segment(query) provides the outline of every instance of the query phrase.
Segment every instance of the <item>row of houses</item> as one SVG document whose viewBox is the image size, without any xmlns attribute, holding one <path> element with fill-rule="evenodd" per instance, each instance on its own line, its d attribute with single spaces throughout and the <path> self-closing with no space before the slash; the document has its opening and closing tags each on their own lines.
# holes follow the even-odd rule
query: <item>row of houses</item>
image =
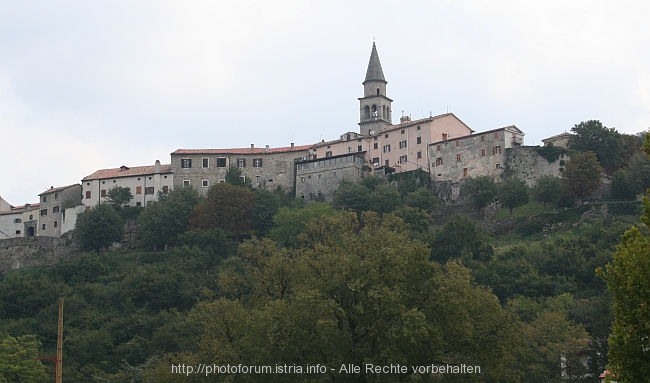
<svg viewBox="0 0 650 383">
<path fill-rule="evenodd" d="M 250 180 L 253 187 L 294 191 L 296 197 L 308 201 L 315 198 L 330 198 L 343 179 L 357 181 L 366 174 L 384 175 L 395 172 L 422 170 L 428 172 L 433 180 L 458 184 L 467 177 L 490 176 L 497 180 L 502 176 L 506 168 L 526 167 L 527 182 L 534 183 L 536 175 L 559 174 L 559 166 L 533 158 L 536 154 L 524 145 L 524 133 L 514 125 L 478 132 L 473 130 L 451 112 L 412 121 L 409 116 L 401 116 L 399 124 L 392 124 L 392 100 L 386 96 L 387 85 L 374 42 L 364 84 L 364 96 L 359 99 L 360 115 L 358 132 L 345 132 L 338 139 L 300 146 L 292 144 L 286 147 L 272 148 L 268 146 L 225 149 L 178 149 L 172 152 L 169 164 L 162 164 L 158 159 L 153 166 L 124 166 L 99 170 L 81 179 L 80 184 L 51 188 L 39 194 L 39 203 L 15 207 L 0 199 L 0 239 L 25 236 L 59 236 L 73 229 L 78 214 L 107 200 L 110 189 L 117 187 L 128 187 L 133 195 L 130 206 L 145 206 L 156 200 L 159 193 L 166 193 L 175 187 L 190 186 L 205 194 L 212 185 L 225 181 L 226 173 L 231 166 L 237 167 L 245 179 Z M 548 140 L 560 142 L 567 137 L 560 135 Z"/>
</svg>

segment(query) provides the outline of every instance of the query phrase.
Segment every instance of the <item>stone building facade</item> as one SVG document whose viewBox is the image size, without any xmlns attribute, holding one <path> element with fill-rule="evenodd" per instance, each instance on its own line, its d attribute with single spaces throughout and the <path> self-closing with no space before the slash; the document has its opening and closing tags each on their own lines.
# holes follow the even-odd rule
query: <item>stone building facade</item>
<svg viewBox="0 0 650 383">
<path fill-rule="evenodd" d="M 154 165 L 129 167 L 123 165 L 119 168 L 104 169 L 96 171 L 90 175 L 83 178 L 82 183 L 83 203 L 88 209 L 108 200 L 108 192 L 115 187 L 125 187 L 130 189 L 133 197 L 128 206 L 145 206 L 158 198 L 158 192 L 167 193 L 173 186 L 173 176 L 170 164 L 162 164 L 157 159 Z"/>
<path fill-rule="evenodd" d="M 38 236 L 59 237 L 64 233 L 62 227 L 66 218 L 65 210 L 71 207 L 81 205 L 82 186 L 78 184 L 71 185 L 57 188 L 52 187 L 39 195 L 40 201 L 38 224 Z"/>
<path fill-rule="evenodd" d="M 536 147 L 526 146 L 521 147 L 516 147 L 506 150 L 504 159 L 507 166 L 507 175 L 523 180 L 530 187 L 534 186 L 538 179 L 545 176 L 550 176 L 560 178 L 565 164 L 569 161 L 570 157 L 566 154 L 562 154 L 554 161 L 549 161 L 537 153 Z"/>
<path fill-rule="evenodd" d="M 429 145 L 430 167 L 433 181 L 449 181 L 453 183 L 469 177 L 488 176 L 498 180 L 506 168 L 506 149 L 522 146 L 524 133 L 515 126 L 501 128 L 437 142 Z"/>
<path fill-rule="evenodd" d="M 296 197 L 308 201 L 315 199 L 322 198 L 326 200 L 330 200 L 333 194 L 339 187 L 341 180 L 348 180 L 353 182 L 357 182 L 361 180 L 365 160 L 363 152 L 353 153 L 307 160 L 296 163 Z"/>
<path fill-rule="evenodd" d="M 230 166 L 235 166 L 240 170 L 243 177 L 251 182 L 254 187 L 262 187 L 272 190 L 278 187 L 287 191 L 292 190 L 295 182 L 295 162 L 306 159 L 309 155 L 310 146 L 296 146 L 291 143 L 291 147 L 271 148 L 256 148 L 252 144 L 250 148 L 222 149 L 179 149 L 171 153 L 171 168 L 174 175 L 174 186 L 192 186 L 205 195 L 210 186 L 225 181 L 226 174 Z"/>
</svg>

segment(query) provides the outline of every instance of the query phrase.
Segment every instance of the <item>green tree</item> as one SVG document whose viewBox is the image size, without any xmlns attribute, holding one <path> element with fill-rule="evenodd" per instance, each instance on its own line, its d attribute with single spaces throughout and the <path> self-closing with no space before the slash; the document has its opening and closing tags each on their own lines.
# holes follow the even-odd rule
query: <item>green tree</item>
<svg viewBox="0 0 650 383">
<path fill-rule="evenodd" d="M 494 201 L 498 190 L 497 185 L 491 177 L 487 176 L 481 176 L 467 179 L 461 186 L 461 196 L 469 199 L 473 208 L 478 211 L 485 207 Z"/>
<path fill-rule="evenodd" d="M 377 187 L 369 194 L 369 210 L 377 211 L 380 215 L 388 212 L 392 212 L 395 208 L 401 204 L 401 196 L 398 190 L 393 186 L 385 184 Z"/>
<path fill-rule="evenodd" d="M 350 209 L 358 212 L 370 210 L 370 201 L 369 199 L 370 189 L 362 184 L 354 183 L 348 180 L 342 180 L 338 189 L 334 192 L 332 202 L 335 207 L 341 209 Z"/>
<path fill-rule="evenodd" d="M 598 161 L 610 175 L 624 165 L 624 151 L 622 135 L 613 128 L 607 128 L 599 120 L 590 120 L 584 121 L 574 126 L 571 130 L 576 135 L 570 139 L 569 144 L 570 149 L 579 152 L 585 152 L 590 151 L 595 153 Z"/>
<path fill-rule="evenodd" d="M 572 155 L 570 160 L 566 165 L 561 180 L 563 188 L 569 196 L 573 197 L 581 201 L 593 194 L 597 190 L 601 184 L 602 168 L 599 164 L 595 152 L 585 152 L 583 153 L 577 153 Z"/>
<path fill-rule="evenodd" d="M 548 203 L 556 203 L 560 198 L 563 192 L 562 191 L 560 179 L 556 177 L 550 176 L 544 176 L 539 178 L 533 189 L 534 199 L 539 202 L 543 203 L 545 210 Z"/>
<path fill-rule="evenodd" d="M 299 243 L 299 235 L 305 232 L 309 221 L 313 219 L 317 219 L 324 216 L 335 215 L 335 210 L 330 204 L 319 202 L 315 202 L 300 208 L 281 207 L 274 217 L 274 226 L 267 235 L 280 245 L 293 247 Z"/>
<path fill-rule="evenodd" d="M 250 179 L 246 179 L 242 172 L 240 168 L 235 165 L 230 165 L 230 166 L 226 173 L 225 178 L 226 183 L 235 186 L 244 186 L 251 187 L 252 183 Z"/>
<path fill-rule="evenodd" d="M 511 216 L 512 216 L 514 208 L 525 204 L 529 202 L 530 189 L 524 181 L 514 178 L 509 178 L 498 185 L 498 199 L 504 207 L 508 208 Z"/>
<path fill-rule="evenodd" d="M 609 186 L 609 198 L 616 200 L 634 200 L 636 196 L 634 185 L 631 181 L 624 169 L 620 169 L 615 172 L 611 182 Z"/>
<path fill-rule="evenodd" d="M 481 365 L 487 378 L 513 382 L 515 374 L 504 377 L 501 371 L 511 363 L 510 357 L 516 326 L 489 289 L 475 286 L 467 269 L 454 262 L 443 265 L 428 261 L 429 251 L 424 244 L 409 237 L 402 221 L 389 213 L 381 218 L 375 213 L 340 212 L 333 216 L 310 221 L 300 247 L 295 249 L 280 249 L 268 240 L 254 240 L 241 245 L 239 258 L 220 275 L 220 285 L 233 297 L 199 304 L 190 315 L 202 330 L 196 355 L 188 355 L 188 360 L 211 360 L 218 364 L 270 365 L 287 363 L 336 366 L 351 363 L 358 365 L 371 361 L 375 364 L 429 365 L 441 363 Z M 372 382 L 400 380 L 398 376 L 380 376 L 362 371 L 358 376 L 330 373 L 321 377 L 294 375 L 292 381 L 357 381 Z M 281 381 L 277 377 L 257 375 L 237 377 L 242 381 Z M 401 379 L 416 379 L 423 376 L 410 373 L 411 377 L 405 375 Z"/>
<path fill-rule="evenodd" d="M 431 259 L 440 263 L 444 263 L 451 259 L 461 259 L 467 263 L 471 263 L 475 261 L 486 261 L 491 259 L 494 253 L 494 248 L 489 242 L 489 237 L 482 228 L 465 216 L 457 215 L 449 220 L 440 230 L 436 232 L 435 237 L 431 246 Z"/>
<path fill-rule="evenodd" d="M 138 233 L 142 242 L 146 247 L 154 249 L 160 249 L 164 248 L 168 245 L 174 245 L 178 243 L 178 235 L 186 231 L 188 227 L 188 220 L 193 208 L 198 204 L 201 199 L 196 189 L 188 186 L 175 188 L 167 194 L 158 193 L 158 201 L 153 203 L 145 208 L 138 219 Z"/>
<path fill-rule="evenodd" d="M 636 152 L 631 158 L 629 167 L 627 171 L 627 179 L 635 194 L 645 193 L 646 189 L 650 187 L 650 160 L 645 152 Z"/>
<path fill-rule="evenodd" d="M 49 378 L 46 374 L 44 366 L 41 361 L 38 360 L 40 343 L 36 336 L 32 335 L 25 335 L 14 337 L 0 334 L 0 383 L 9 382 L 27 382 L 34 383 L 47 382 Z"/>
<path fill-rule="evenodd" d="M 119 242 L 123 239 L 124 231 L 124 221 L 120 216 L 110 205 L 102 203 L 83 213 L 78 216 L 75 229 L 75 237 L 79 245 L 82 250 L 94 250 L 98 252 L 102 249 L 108 247 L 114 243 Z"/>
<path fill-rule="evenodd" d="M 133 196 L 130 187 L 123 187 L 117 186 L 112 188 L 107 192 L 108 198 L 108 202 L 118 208 L 122 207 L 128 204 L 132 200 Z"/>
<path fill-rule="evenodd" d="M 646 382 L 650 374 L 650 288 L 650 256 L 650 237 L 642 232 L 639 228 L 633 227 L 624 234 L 610 263 L 597 271 L 605 280 L 613 299 L 614 321 L 612 327 L 612 333 L 609 338 L 609 358 L 611 370 L 616 374 L 617 380 L 625 382 Z M 644 200 L 644 214 L 640 219 L 646 226 L 650 226 L 650 201 L 647 196 Z M 650 156 L 650 134 L 647 134 L 643 150 Z"/>
<path fill-rule="evenodd" d="M 421 187 L 408 194 L 404 197 L 404 201 L 406 205 L 412 207 L 421 209 L 428 212 L 432 212 L 440 203 L 437 197 L 433 195 L 434 194 L 425 187 Z"/>
<path fill-rule="evenodd" d="M 193 229 L 204 229 L 219 228 L 237 240 L 250 236 L 253 232 L 255 225 L 253 218 L 253 209 L 255 202 L 255 194 L 250 188 L 243 186 L 235 186 L 228 183 L 220 183 L 211 187 L 205 200 L 194 208 L 189 219 L 189 226 Z"/>
</svg>

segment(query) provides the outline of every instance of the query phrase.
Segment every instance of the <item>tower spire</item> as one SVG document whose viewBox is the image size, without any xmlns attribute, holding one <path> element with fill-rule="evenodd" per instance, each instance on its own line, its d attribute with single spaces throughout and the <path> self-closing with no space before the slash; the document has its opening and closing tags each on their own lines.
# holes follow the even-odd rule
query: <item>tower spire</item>
<svg viewBox="0 0 650 383">
<path fill-rule="evenodd" d="M 360 104 L 360 133 L 363 135 L 375 134 L 383 130 L 392 125 L 392 110 L 391 108 L 392 100 L 386 96 L 386 88 L 387 82 L 385 79 L 377 51 L 375 42 L 373 41 L 372 49 L 365 78 L 363 82 L 364 90 L 364 96 L 359 98 Z"/>
<path fill-rule="evenodd" d="M 381 65 L 377 51 L 375 42 L 373 40 L 373 44 L 370 58 L 364 83 L 364 84 L 369 81 L 381 81 L 386 82 Z"/>
</svg>

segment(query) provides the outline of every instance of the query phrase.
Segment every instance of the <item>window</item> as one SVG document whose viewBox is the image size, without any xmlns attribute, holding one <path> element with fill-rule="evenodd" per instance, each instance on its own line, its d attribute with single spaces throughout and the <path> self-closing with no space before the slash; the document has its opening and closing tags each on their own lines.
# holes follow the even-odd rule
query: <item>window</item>
<svg viewBox="0 0 650 383">
<path fill-rule="evenodd" d="M 20 223 L 22 222 L 21 218 L 15 218 L 13 222 L 16 223 Z"/>
<path fill-rule="evenodd" d="M 301 178 L 301 182 L 304 183 L 306 182 L 306 179 L 303 175 Z"/>
<path fill-rule="evenodd" d="M 437 145 L 436 150 L 439 151 L 441 150 L 441 145 Z"/>
<path fill-rule="evenodd" d="M 493 149 L 493 154 L 501 154 L 501 150 L 500 146 L 495 146 Z"/>
<path fill-rule="evenodd" d="M 22 234 L 21 233 L 21 231 L 20 230 L 16 230 L 15 234 L 18 235 Z"/>
<path fill-rule="evenodd" d="M 54 199 L 57 200 L 58 200 L 58 193 L 55 193 L 54 195 Z"/>
<path fill-rule="evenodd" d="M 485 136 L 483 135 L 482 134 L 481 139 L 482 142 L 485 141 Z"/>
<path fill-rule="evenodd" d="M 460 146 L 460 141 L 458 140 L 455 141 L 455 146 L 458 147 Z"/>
<path fill-rule="evenodd" d="M 167 194 L 169 190 L 168 191 L 169 187 L 165 185 L 165 186 L 162 187 L 162 190 L 163 194 Z"/>
<path fill-rule="evenodd" d="M 141 206 L 142 205 L 141 202 L 136 202 L 136 206 Z"/>
<path fill-rule="evenodd" d="M 332 151 L 328 151 L 325 153 L 325 157 L 327 157 L 325 158 L 332 157 Z"/>
<path fill-rule="evenodd" d="M 255 182 L 256 184 L 260 184 L 261 182 L 261 177 L 260 175 L 256 175 L 255 178 Z"/>
<path fill-rule="evenodd" d="M 46 196 L 42 196 L 42 202 L 46 202 L 47 201 L 47 197 Z"/>
<path fill-rule="evenodd" d="M 461 156 L 460 154 L 456 154 L 456 161 L 459 162 L 461 161 Z"/>
<path fill-rule="evenodd" d="M 497 132 L 494 133 L 494 138 L 498 139 L 499 137 L 499 133 Z"/>
<path fill-rule="evenodd" d="M 106 197 L 106 189 L 102 189 L 100 192 L 100 196 L 103 198 Z"/>
<path fill-rule="evenodd" d="M 246 159 L 244 158 L 238 158 L 237 162 L 237 166 L 240 168 L 246 167 Z"/>
<path fill-rule="evenodd" d="M 192 166 L 192 160 L 186 158 L 181 160 L 181 168 L 191 168 Z"/>
<path fill-rule="evenodd" d="M 372 160 L 372 163 L 376 166 L 380 165 L 379 164 L 379 159 L 378 157 L 374 157 Z"/>
<path fill-rule="evenodd" d="M 421 128 L 422 127 L 418 125 L 416 129 L 416 130 L 420 130 Z"/>
<path fill-rule="evenodd" d="M 363 150 L 362 145 L 358 145 L 357 150 L 358 152 L 362 152 Z"/>
<path fill-rule="evenodd" d="M 145 190 L 145 195 L 153 195 L 154 193 L 154 187 L 146 187 Z"/>
<path fill-rule="evenodd" d="M 202 187 L 206 188 L 209 187 L 209 181 L 207 180 L 202 180 Z"/>
<path fill-rule="evenodd" d="M 374 143 L 373 145 L 373 149 L 378 149 L 378 143 Z"/>
<path fill-rule="evenodd" d="M 90 199 L 91 197 L 91 191 L 86 191 L 85 196 L 86 199 Z"/>
<path fill-rule="evenodd" d="M 42 230 L 44 231 L 46 229 L 46 225 L 44 224 L 42 224 Z"/>
<path fill-rule="evenodd" d="M 387 138 L 389 137 L 389 135 L 387 132 L 384 137 Z"/>
<path fill-rule="evenodd" d="M 225 179 L 220 179 L 219 178 L 218 183 L 225 183 Z"/>
<path fill-rule="evenodd" d="M 421 144 L 422 140 L 421 141 L 421 137 L 417 137 L 416 140 L 416 144 Z"/>
<path fill-rule="evenodd" d="M 202 167 L 205 168 L 209 168 L 209 158 L 202 158 Z"/>
<path fill-rule="evenodd" d="M 441 166 L 443 164 L 443 160 L 442 157 L 438 157 L 437 159 L 436 157 L 436 166 Z"/>
<path fill-rule="evenodd" d="M 33 220 L 33 215 L 30 214 L 29 219 L 29 220 Z"/>
<path fill-rule="evenodd" d="M 403 140 L 399 142 L 399 147 L 400 149 L 408 147 L 407 146 L 407 141 L 405 140 Z"/>
<path fill-rule="evenodd" d="M 226 167 L 226 158 L 224 157 L 218 157 L 217 160 L 217 167 L 222 167 L 220 168 Z"/>
<path fill-rule="evenodd" d="M 468 168 L 463 168 L 463 176 L 464 178 L 468 177 Z"/>
<path fill-rule="evenodd" d="M 407 155 L 401 155 L 399 161 L 401 163 L 406 163 L 407 161 Z"/>
<path fill-rule="evenodd" d="M 142 194 L 142 186 L 137 186 L 136 189 L 136 195 L 138 195 Z"/>
<path fill-rule="evenodd" d="M 481 157 L 485 157 L 486 155 L 486 149 L 481 149 Z"/>
<path fill-rule="evenodd" d="M 54 226 L 55 228 L 58 227 L 58 221 L 54 220 L 53 224 L 53 228 Z"/>
<path fill-rule="evenodd" d="M 495 167 L 497 169 L 501 169 L 501 167 L 499 163 L 497 163 Z"/>
<path fill-rule="evenodd" d="M 47 216 L 47 209 L 43 209 L 40 211 L 40 215 L 43 216 Z"/>
<path fill-rule="evenodd" d="M 423 152 L 419 151 L 417 153 L 417 159 L 421 159 L 422 157 L 422 153 Z"/>
<path fill-rule="evenodd" d="M 189 186 L 190 184 L 190 180 L 183 180 L 183 185 L 185 186 Z"/>
<path fill-rule="evenodd" d="M 53 214 L 55 213 L 59 213 L 60 211 L 60 206 L 55 206 L 52 208 L 52 212 Z"/>
<path fill-rule="evenodd" d="M 442 136 L 442 140 L 447 140 L 448 135 L 446 134 L 448 133 L 443 133 Z"/>
<path fill-rule="evenodd" d="M 405 132 L 405 130 L 403 129 L 401 129 L 401 134 L 404 134 Z"/>
<path fill-rule="evenodd" d="M 256 158 L 254 159 L 253 160 L 253 167 L 258 167 L 258 168 L 262 167 L 262 158 Z"/>
<path fill-rule="evenodd" d="M 383 150 L 384 153 L 390 152 L 390 145 L 388 144 L 389 145 L 384 145 Z"/>
</svg>

